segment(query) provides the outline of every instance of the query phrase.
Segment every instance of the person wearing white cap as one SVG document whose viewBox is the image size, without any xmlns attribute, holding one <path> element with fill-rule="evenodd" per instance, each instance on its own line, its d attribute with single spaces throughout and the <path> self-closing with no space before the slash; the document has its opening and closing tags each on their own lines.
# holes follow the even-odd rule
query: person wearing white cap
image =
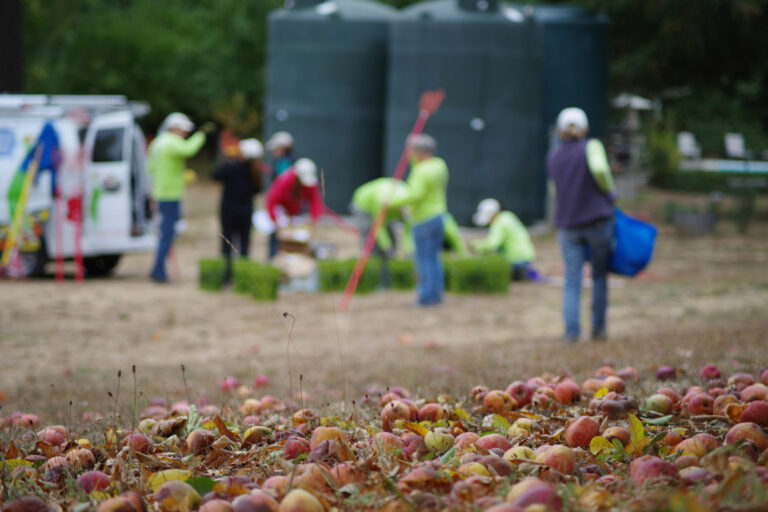
<svg viewBox="0 0 768 512">
<path fill-rule="evenodd" d="M 160 127 L 159 134 L 148 147 L 148 171 L 152 179 L 152 193 L 161 217 L 160 234 L 155 261 L 150 277 L 156 282 L 163 283 L 169 281 L 165 269 L 165 261 L 171 249 L 175 235 L 175 226 L 181 215 L 181 201 L 185 192 L 186 160 L 196 154 L 205 143 L 206 133 L 213 130 L 213 124 L 205 123 L 200 130 L 189 137 L 195 126 L 185 114 L 175 112 L 168 115 Z"/>
<path fill-rule="evenodd" d="M 221 245 L 221 251 L 226 261 L 225 282 L 229 282 L 231 275 L 231 261 L 232 245 L 236 247 L 240 257 L 245 258 L 249 256 L 251 220 L 253 213 L 253 198 L 262 190 L 262 178 L 265 171 L 262 159 L 264 155 L 264 149 L 261 143 L 255 139 L 246 139 L 239 142 L 238 146 L 240 155 L 235 158 L 229 158 L 216 168 L 213 175 L 213 179 L 222 182 L 223 188 L 220 209 L 221 232 L 222 236 Z"/>
<path fill-rule="evenodd" d="M 316 164 L 308 158 L 301 158 L 289 169 L 274 180 L 266 195 L 266 209 L 273 222 L 277 223 L 277 215 L 276 210 L 277 206 L 281 206 L 289 216 L 299 215 L 306 206 L 312 221 L 315 224 L 324 211 L 325 207 L 319 187 Z M 277 245 L 270 240 L 269 251 L 269 259 L 273 258 L 277 252 Z M 277 242 L 276 231 L 272 235 Z"/>
<path fill-rule="evenodd" d="M 510 264 L 512 278 L 516 280 L 538 280 L 538 274 L 533 268 L 532 264 L 535 258 L 535 250 L 528 231 L 516 215 L 510 211 L 502 211 L 501 203 L 497 200 L 492 198 L 487 198 L 480 202 L 473 217 L 473 222 L 480 227 L 489 226 L 488 236 L 471 244 L 473 251 L 481 253 L 501 253 Z"/>
<path fill-rule="evenodd" d="M 614 185 L 604 147 L 598 139 L 586 140 L 589 126 L 586 114 L 582 109 L 572 107 L 562 110 L 557 119 L 557 128 L 563 143 L 547 156 L 548 175 L 555 188 L 555 212 L 554 223 L 559 229 L 557 236 L 565 264 L 565 282 L 563 300 L 563 314 L 565 326 L 565 339 L 570 342 L 577 342 L 580 336 L 579 318 L 582 272 L 588 248 L 593 280 L 592 295 L 592 339 L 598 341 L 606 338 L 607 284 L 608 263 L 613 232 Z"/>
<path fill-rule="evenodd" d="M 294 163 L 293 151 L 294 147 L 294 138 L 290 133 L 283 131 L 279 131 L 271 136 L 266 145 L 267 149 L 271 152 L 273 160 L 273 168 L 276 177 L 282 174 L 291 167 Z"/>
</svg>

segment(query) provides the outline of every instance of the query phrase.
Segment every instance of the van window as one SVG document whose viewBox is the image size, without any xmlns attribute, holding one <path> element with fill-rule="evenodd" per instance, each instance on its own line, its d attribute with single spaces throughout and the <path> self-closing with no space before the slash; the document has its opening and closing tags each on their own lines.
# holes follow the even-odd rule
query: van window
<svg viewBox="0 0 768 512">
<path fill-rule="evenodd" d="M 124 135 L 125 129 L 121 127 L 117 128 L 102 129 L 97 132 L 94 143 L 92 159 L 93 162 L 117 162 L 123 160 Z"/>
</svg>

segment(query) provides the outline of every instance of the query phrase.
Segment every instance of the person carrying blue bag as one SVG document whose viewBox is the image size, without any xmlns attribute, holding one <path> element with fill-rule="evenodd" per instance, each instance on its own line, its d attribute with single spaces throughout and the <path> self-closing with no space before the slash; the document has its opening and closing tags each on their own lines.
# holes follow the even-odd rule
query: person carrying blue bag
<svg viewBox="0 0 768 512">
<path fill-rule="evenodd" d="M 606 315 L 608 299 L 607 281 L 614 229 L 614 211 L 615 189 L 604 147 L 599 140 L 586 138 L 589 127 L 586 113 L 580 108 L 565 108 L 557 117 L 557 129 L 563 143 L 547 156 L 548 175 L 555 189 L 555 209 L 554 224 L 558 228 L 557 239 L 561 248 L 565 267 L 565 281 L 563 299 L 563 314 L 565 326 L 565 340 L 574 344 L 580 337 L 580 300 L 583 264 L 588 260 L 591 264 L 593 284 L 592 293 L 592 340 L 606 340 Z"/>
</svg>

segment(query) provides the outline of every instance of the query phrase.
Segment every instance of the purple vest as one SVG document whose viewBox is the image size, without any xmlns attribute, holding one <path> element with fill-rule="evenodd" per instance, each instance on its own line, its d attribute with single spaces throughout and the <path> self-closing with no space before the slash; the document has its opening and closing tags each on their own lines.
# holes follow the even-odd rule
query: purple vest
<svg viewBox="0 0 768 512">
<path fill-rule="evenodd" d="M 567 140 L 558 148 L 549 154 L 547 158 L 547 167 L 549 178 L 554 182 L 556 190 L 556 206 L 554 223 L 556 227 L 566 228 L 575 227 L 613 216 L 613 206 L 608 196 L 600 190 L 589 169 L 586 156 L 587 139 Z"/>
</svg>

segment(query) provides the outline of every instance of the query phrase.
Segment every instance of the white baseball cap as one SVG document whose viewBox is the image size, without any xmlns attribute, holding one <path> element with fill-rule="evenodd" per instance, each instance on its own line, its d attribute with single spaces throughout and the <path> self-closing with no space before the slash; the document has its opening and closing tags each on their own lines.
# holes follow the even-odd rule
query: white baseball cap
<svg viewBox="0 0 768 512">
<path fill-rule="evenodd" d="M 294 172 L 302 185 L 308 187 L 314 187 L 318 182 L 316 164 L 311 160 L 307 158 L 301 158 L 294 163 Z"/>
<path fill-rule="evenodd" d="M 240 151 L 244 158 L 249 159 L 258 159 L 262 158 L 264 154 L 264 150 L 263 146 L 259 140 L 255 139 L 245 139 L 239 142 L 239 147 Z"/>
<path fill-rule="evenodd" d="M 188 116 L 179 112 L 175 112 L 168 115 L 162 123 L 162 127 L 164 130 L 177 129 L 187 132 L 191 132 L 195 127 L 194 123 L 190 120 Z"/>
<path fill-rule="evenodd" d="M 558 131 L 567 133 L 582 132 L 588 129 L 589 127 L 588 119 L 586 114 L 582 109 L 575 107 L 570 107 L 562 110 L 559 114 L 557 120 L 557 127 Z"/>
<path fill-rule="evenodd" d="M 279 131 L 272 135 L 267 142 L 266 146 L 269 151 L 272 151 L 277 148 L 282 147 L 286 148 L 294 146 L 294 140 L 293 136 L 289 133 L 285 131 Z"/>
<path fill-rule="evenodd" d="M 487 226 L 493 217 L 501 211 L 501 205 L 498 200 L 491 198 L 487 198 L 479 202 L 476 213 L 473 216 L 473 223 L 478 226 Z"/>
<path fill-rule="evenodd" d="M 432 136 L 425 134 L 419 134 L 417 135 L 410 135 L 407 139 L 406 144 L 412 149 L 418 151 L 423 151 L 432 154 L 436 152 L 437 145 L 436 141 Z"/>
</svg>

